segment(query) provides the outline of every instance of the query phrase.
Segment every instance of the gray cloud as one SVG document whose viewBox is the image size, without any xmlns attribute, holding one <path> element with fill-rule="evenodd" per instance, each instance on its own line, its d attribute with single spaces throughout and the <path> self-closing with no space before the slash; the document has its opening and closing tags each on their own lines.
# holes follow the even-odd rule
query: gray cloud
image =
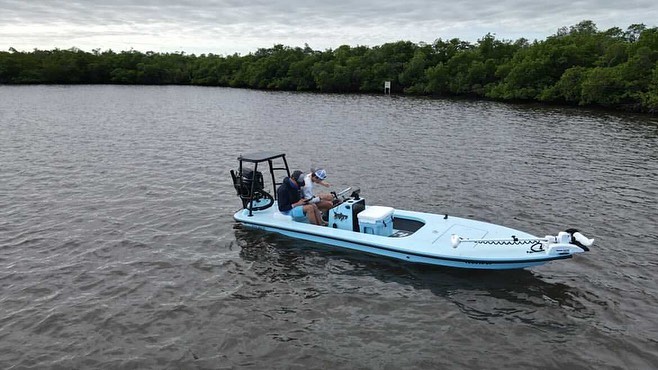
<svg viewBox="0 0 658 370">
<path fill-rule="evenodd" d="M 389 0 L 281 1 L 200 0 L 196 1 L 92 0 L 83 1 L 23 0 L 0 0 L 0 49 L 12 47 L 23 50 L 78 47 L 87 50 L 94 48 L 122 50 L 184 51 L 188 53 L 216 53 L 220 54 L 245 53 L 280 43 L 289 46 L 303 46 L 305 42 L 315 49 L 335 48 L 343 44 L 372 46 L 400 40 L 431 43 L 438 38 L 450 39 L 454 37 L 473 42 L 490 32 L 502 39 L 542 39 L 556 32 L 559 27 L 573 25 L 585 19 L 594 21 L 601 30 L 616 26 L 624 29 L 633 23 L 644 23 L 653 28 L 658 17 L 658 7 L 653 0 L 609 1 L 572 1 L 558 0 L 548 1 L 504 0 L 489 2 L 470 0 L 455 2 L 420 0 L 395 1 Z"/>
</svg>

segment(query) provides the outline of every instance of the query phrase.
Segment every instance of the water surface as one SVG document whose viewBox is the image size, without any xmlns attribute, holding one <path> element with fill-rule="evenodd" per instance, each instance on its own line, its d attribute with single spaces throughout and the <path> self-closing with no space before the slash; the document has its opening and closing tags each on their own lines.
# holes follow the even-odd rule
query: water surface
<svg viewBox="0 0 658 370">
<path fill-rule="evenodd" d="M 505 105 L 497 103 L 374 96 L 280 93 L 197 87 L 45 86 L 0 87 L 0 368 L 45 368 L 371 368 L 375 369 L 432 368 L 652 369 L 658 364 L 658 289 L 656 285 L 658 202 L 658 119 L 651 117 L 546 107 Z M 540 236 L 575 227 L 598 241 L 590 253 L 528 270 L 497 272 L 477 272 L 405 264 L 266 233 L 234 228 L 233 213 L 240 207 L 228 174 L 239 154 L 262 150 L 285 151 L 293 168 L 324 166 L 336 191 L 348 186 L 360 187 L 368 203 L 472 218 L 511 226 Z"/>
</svg>

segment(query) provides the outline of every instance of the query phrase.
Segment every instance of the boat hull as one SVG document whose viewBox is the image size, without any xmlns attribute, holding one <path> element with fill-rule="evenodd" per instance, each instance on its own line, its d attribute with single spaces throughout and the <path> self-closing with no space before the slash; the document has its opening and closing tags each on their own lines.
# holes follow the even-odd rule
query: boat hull
<svg viewBox="0 0 658 370">
<path fill-rule="evenodd" d="M 248 211 L 243 209 L 234 214 L 234 219 L 245 226 L 281 234 L 293 238 L 310 241 L 407 262 L 460 268 L 497 270 L 520 269 L 542 265 L 550 261 L 570 258 L 577 250 L 566 248 L 556 250 L 542 247 L 530 242 L 484 243 L 464 243 L 456 247 L 450 240 L 455 234 L 472 239 L 492 238 L 539 239 L 534 236 L 524 232 L 493 224 L 467 219 L 411 211 L 395 210 L 394 217 L 398 219 L 415 220 L 424 224 L 419 229 L 402 237 L 382 236 L 313 225 L 307 223 L 294 221 L 288 216 L 278 213 L 275 206 L 265 210 L 255 212 L 250 216 Z"/>
</svg>

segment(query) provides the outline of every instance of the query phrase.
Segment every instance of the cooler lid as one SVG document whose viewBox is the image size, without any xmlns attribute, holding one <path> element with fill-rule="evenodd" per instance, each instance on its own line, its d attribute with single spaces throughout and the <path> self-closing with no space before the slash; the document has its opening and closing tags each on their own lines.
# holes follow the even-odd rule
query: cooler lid
<svg viewBox="0 0 658 370">
<path fill-rule="evenodd" d="M 358 213 L 357 217 L 358 217 L 359 221 L 364 221 L 374 223 L 385 219 L 392 215 L 395 209 L 391 207 L 379 206 L 371 206 Z"/>
</svg>

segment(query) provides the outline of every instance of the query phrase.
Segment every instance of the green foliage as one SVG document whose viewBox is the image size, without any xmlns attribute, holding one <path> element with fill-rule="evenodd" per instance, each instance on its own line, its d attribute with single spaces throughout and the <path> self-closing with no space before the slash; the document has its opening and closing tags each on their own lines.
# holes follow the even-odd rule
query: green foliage
<svg viewBox="0 0 658 370">
<path fill-rule="evenodd" d="M 540 96 L 540 100 L 545 101 L 555 101 L 562 100 L 568 103 L 577 104 L 581 104 L 582 100 L 582 84 L 587 75 L 588 68 L 577 66 L 566 70 L 563 74 L 558 82 L 554 86 L 544 90 Z"/>
<path fill-rule="evenodd" d="M 582 93 L 580 103 L 584 105 L 594 103 L 605 106 L 613 106 L 622 103 L 625 95 L 624 82 L 622 78 L 621 69 L 616 67 L 612 68 L 607 68 L 597 67 L 588 71 L 582 83 Z"/>
<path fill-rule="evenodd" d="M 414 56 L 406 63 L 404 64 L 402 72 L 398 75 L 398 80 L 406 93 L 419 93 L 424 91 L 427 80 L 425 76 L 425 72 L 428 62 L 427 56 L 424 50 L 419 49 L 414 52 Z"/>
<path fill-rule="evenodd" d="M 648 90 L 640 95 L 641 99 L 641 103 L 644 109 L 650 112 L 654 113 L 658 113 L 658 63 L 655 64 L 652 74 L 652 78 L 650 82 Z"/>
<path fill-rule="evenodd" d="M 372 47 L 343 45 L 334 50 L 316 51 L 306 45 L 302 48 L 277 45 L 245 55 L 187 55 L 183 52 L 173 53 L 138 52 L 133 50 L 119 52 L 94 50 L 86 52 L 74 48 L 21 52 L 12 48 L 0 54 L 0 84 L 142 84 L 149 85 L 172 84 L 237 87 L 242 88 L 357 93 L 381 93 L 384 81 L 391 81 L 393 93 L 448 96 L 459 95 L 504 100 L 519 100 L 581 105 L 594 105 L 650 112 L 658 111 L 658 28 L 648 28 L 642 24 L 633 24 L 625 30 L 615 27 L 600 32 L 592 21 L 585 20 L 573 26 L 560 28 L 555 34 L 542 41 L 515 40 L 499 40 L 489 33 L 473 44 L 455 38 L 448 40 L 437 39 L 431 44 L 399 41 Z"/>
</svg>

